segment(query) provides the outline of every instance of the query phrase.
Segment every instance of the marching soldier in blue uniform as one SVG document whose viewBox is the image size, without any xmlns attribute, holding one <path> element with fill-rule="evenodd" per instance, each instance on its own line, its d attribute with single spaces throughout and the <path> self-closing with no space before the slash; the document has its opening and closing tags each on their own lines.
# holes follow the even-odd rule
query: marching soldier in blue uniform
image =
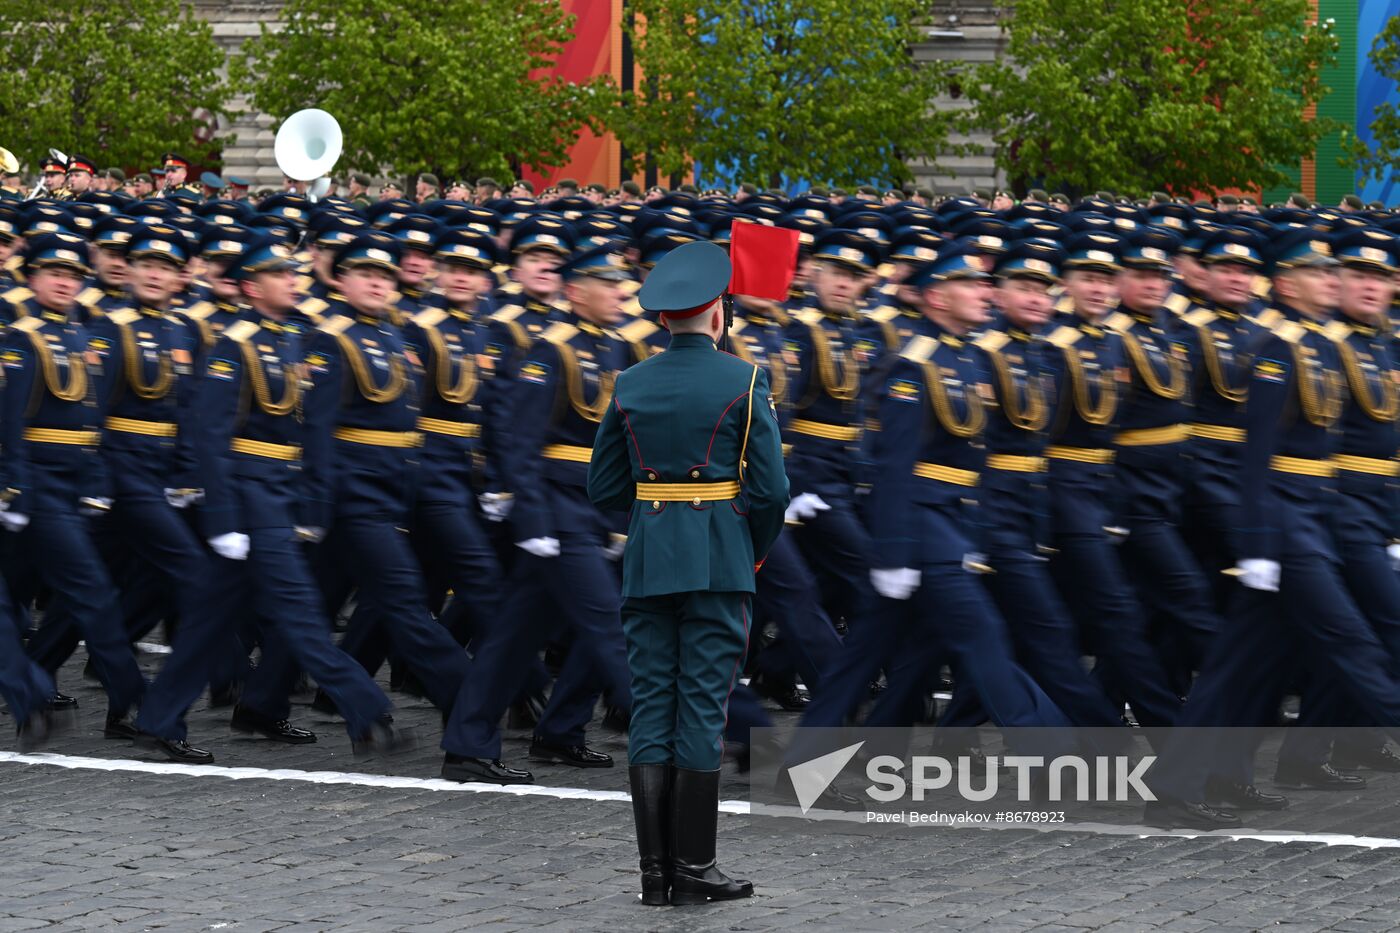
<svg viewBox="0 0 1400 933">
<path fill-rule="evenodd" d="M 1186 487 L 1190 373 L 1186 344 L 1170 336 L 1173 323 L 1164 303 L 1168 296 L 1178 238 L 1162 229 L 1143 228 L 1133 232 L 1124 243 L 1118 280 L 1120 310 L 1108 316 L 1105 324 L 1120 335 L 1129 380 L 1123 384 L 1114 443 L 1119 517 L 1127 535 L 1118 548 L 1144 606 L 1164 628 L 1157 639 L 1184 658 L 1172 682 L 1183 695 L 1221 622 L 1215 611 L 1213 591 L 1180 534 L 1181 506 Z"/>
<path fill-rule="evenodd" d="M 1341 355 L 1324 330 L 1340 294 L 1335 261 L 1327 235 L 1306 227 L 1286 228 L 1271 245 L 1274 306 L 1270 326 L 1250 340 L 1251 368 L 1243 456 L 1241 554 L 1233 573 L 1241 586 L 1232 619 L 1215 640 L 1177 725 L 1182 726 L 1262 726 L 1275 721 L 1279 700 L 1293 677 L 1300 649 L 1328 664 L 1310 683 L 1304 704 L 1317 699 L 1316 688 L 1341 690 L 1370 717 L 1393 734 L 1400 723 L 1400 687 L 1390 655 L 1345 586 L 1333 517 L 1339 506 L 1334 455 L 1345 403 Z M 1155 770 L 1153 789 L 1159 799 L 1147 805 L 1146 820 L 1153 825 L 1216 827 L 1240 825 L 1234 809 L 1282 809 L 1288 799 L 1259 791 L 1252 783 L 1254 747 L 1221 729 L 1206 740 L 1194 729 L 1169 747 Z M 1340 775 L 1324 764 L 1309 774 L 1279 774 L 1280 783 L 1310 786 L 1360 786 L 1362 778 Z"/>
<path fill-rule="evenodd" d="M 985 455 L 982 435 L 986 425 L 989 388 L 968 335 L 990 319 L 990 280 L 971 244 L 957 241 L 940 252 L 938 258 L 915 269 L 905 282 L 918 293 L 925 320 L 887 375 L 875 410 L 881 427 L 871 446 L 871 489 L 867 509 L 873 542 L 870 579 L 882 598 L 871 625 L 874 638 L 855 629 L 846 650 L 867 680 L 881 662 L 889 662 L 888 688 L 877 700 L 870 721 L 891 725 L 927 682 L 934 662 L 947 653 L 959 678 L 970 686 L 991 719 L 999 726 L 1059 726 L 1070 722 L 1015 660 L 1010 634 L 977 576 L 989 572 L 979 521 L 974 512 Z"/>
<path fill-rule="evenodd" d="M 127 299 L 126 284 L 128 273 L 125 248 L 133 232 L 138 226 L 138 221 L 125 215 L 111 214 L 99 221 L 92 230 L 90 255 L 94 270 L 93 284 L 80 293 L 79 300 L 81 304 L 105 313 L 125 304 Z"/>
<path fill-rule="evenodd" d="M 1129 360 L 1122 336 L 1105 325 L 1121 268 L 1122 239 L 1111 233 L 1085 231 L 1067 243 L 1064 276 L 1070 314 L 1045 336 L 1052 348 L 1049 362 L 1055 372 L 1055 405 L 1047 455 L 1052 533 L 1051 571 L 1098 659 L 1098 674 L 1110 692 L 1126 698 L 1143 725 L 1170 725 L 1181 706 L 1179 697 L 1170 689 L 1167 673 L 1147 640 L 1145 618 L 1122 568 L 1114 539 L 1123 535 L 1114 494 L 1113 475 L 1115 424 Z"/>
<path fill-rule="evenodd" d="M 305 431 L 303 454 L 305 496 L 299 525 L 306 540 L 323 541 L 316 556 L 323 600 L 339 606 L 340 567 L 348 568 L 358 589 L 359 606 L 368 619 L 384 622 L 395 651 L 417 678 L 429 700 L 445 713 L 451 709 L 466 672 L 466 655 L 430 614 L 418 563 L 404 531 L 418 474 L 417 451 L 421 444 L 415 388 L 401 338 L 386 319 L 396 274 L 396 240 L 384 234 L 360 235 L 337 249 L 332 269 L 340 297 L 307 342 L 305 364 L 311 386 L 304 403 Z M 262 664 L 245 694 L 252 693 L 260 710 L 285 701 L 295 682 L 295 666 L 283 665 L 265 676 Z"/>
<path fill-rule="evenodd" d="M 984 329 L 974 342 L 990 382 L 985 430 L 986 462 L 980 478 L 980 544 L 994 573 L 984 578 L 998 609 L 1008 625 L 1018 660 L 1075 725 L 1101 727 L 1121 724 L 1122 717 L 1099 683 L 1083 670 L 1078 633 L 1047 569 L 1050 535 L 1045 451 L 1055 401 L 1048 346 L 1041 333 L 1055 312 L 1049 289 L 1058 284 L 1063 251 L 1051 240 L 1032 238 L 1019 241 L 998 259 L 994 272 L 997 284 L 994 302 L 1001 312 L 1002 324 Z M 955 689 L 950 711 L 966 703 L 971 688 L 960 682 Z M 948 712 L 943 724 L 952 724 L 956 714 Z"/>
<path fill-rule="evenodd" d="M 32 281 L 32 295 L 23 301 L 18 321 L 8 329 L 0 356 L 5 376 L 2 443 L 0 453 L 4 489 L 0 523 L 19 534 L 16 552 L 30 556 L 41 581 L 58 595 L 67 620 L 82 634 L 97 674 L 108 694 L 107 734 L 122 738 L 132 731 L 128 717 L 146 690 L 122 628 L 116 589 L 89 533 L 86 512 L 104 511 L 111 499 L 106 465 L 98 452 L 106 400 L 91 336 L 76 319 L 76 297 L 89 270 L 82 239 L 58 233 L 34 236 L 25 253 L 25 272 Z M 35 710 L 31 702 L 13 700 L 16 719 Z M 31 693 L 49 686 L 30 672 L 27 677 Z"/>
<path fill-rule="evenodd" d="M 732 273 L 729 258 L 716 244 L 697 242 L 675 250 L 653 270 L 638 297 L 647 311 L 659 312 L 673 334 L 670 348 L 621 375 L 596 435 L 587 492 L 598 508 L 631 512 L 623 569 L 628 660 L 636 698 L 629 735 L 629 770 L 642 874 L 642 901 L 647 904 L 689 904 L 751 896 L 752 883 L 728 878 L 715 864 L 720 764 L 727 703 L 741 670 L 749 636 L 754 575 L 781 530 L 788 497 L 779 432 L 763 367 L 715 351 L 727 320 L 719 302 Z"/>
<path fill-rule="evenodd" d="M 200 415 L 194 443 L 200 489 L 205 493 L 198 514 L 200 529 L 220 558 L 210 602 L 204 613 L 183 619 L 173 652 L 149 690 L 137 720 L 137 744 L 160 751 L 173 760 L 189 763 L 212 763 L 213 755 L 186 742 L 183 716 L 209 681 L 218 643 L 250 591 L 255 614 L 268 624 L 262 647 L 269 664 L 278 653 L 288 653 L 328 693 L 345 716 L 356 753 L 396 749 L 402 737 L 392 726 L 387 698 L 360 666 L 330 642 L 330 627 L 295 532 L 303 435 L 301 370 L 303 355 L 299 338 L 280 326 L 295 303 L 293 263 L 288 248 L 268 239 L 251 245 L 232 273 L 252 307 L 241 320 L 225 328 L 204 361 L 196 401 Z M 236 718 L 272 724 L 285 719 L 285 709 L 256 709 L 246 697 L 235 713 Z"/>
<path fill-rule="evenodd" d="M 521 688 L 526 665 L 540 646 L 547 617 L 538 610 L 541 589 L 575 636 L 569 662 L 539 720 L 531 746 L 530 758 L 584 767 L 611 767 L 611 758 L 586 746 L 583 732 L 590 715 L 566 708 L 577 698 L 578 680 L 591 671 L 608 693 L 611 704 L 625 711 L 632 707 L 615 577 L 602 550 L 609 542 L 613 523 L 587 500 L 584 487 L 594 434 L 610 403 L 617 374 L 635 361 L 638 350 L 606 330 L 622 319 L 620 283 L 629 278 L 625 259 L 617 245 L 607 245 L 580 253 L 559 269 L 568 284 L 571 315 L 550 325 L 526 355 L 511 386 L 512 438 L 501 452 L 502 481 L 513 498 L 510 520 L 518 554 L 502 610 L 473 643 L 473 665 L 444 737 L 444 778 L 527 784 L 534 779 L 529 771 L 507 767 L 500 760 L 499 719 Z"/>
</svg>

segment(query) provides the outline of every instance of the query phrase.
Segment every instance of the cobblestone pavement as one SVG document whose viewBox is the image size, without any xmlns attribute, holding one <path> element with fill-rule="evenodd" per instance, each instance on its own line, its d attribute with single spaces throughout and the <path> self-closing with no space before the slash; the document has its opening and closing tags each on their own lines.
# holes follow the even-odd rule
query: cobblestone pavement
<svg viewBox="0 0 1400 933">
<path fill-rule="evenodd" d="M 695 908 L 644 908 L 637 903 L 630 807 L 625 800 L 477 792 L 428 783 L 403 787 L 198 775 L 69 768 L 0 759 L 0 930 L 208 930 L 740 931 L 780 929 L 887 930 L 1394 930 L 1400 927 L 1400 848 L 1022 830 L 898 829 L 873 837 L 847 827 L 741 815 L 721 816 L 722 866 L 756 880 L 759 895 L 749 901 Z M 440 763 L 436 712 L 419 702 L 400 699 L 399 720 L 420 728 L 424 740 L 416 752 L 390 760 L 354 760 L 339 722 L 298 705 L 295 720 L 320 734 L 316 745 L 291 748 L 232 735 L 225 710 L 198 709 L 190 716 L 191 740 L 214 750 L 221 768 L 289 769 L 433 778 Z M 103 697 L 73 667 L 61 681 L 83 703 L 78 723 L 46 749 L 74 765 L 73 756 L 152 762 L 128 744 L 100 738 Z M 625 792 L 623 768 L 586 772 L 543 764 L 534 769 L 542 786 Z M 506 758 L 523 762 L 529 735 L 509 732 Z M 622 761 L 622 738 L 599 730 L 593 741 Z M 722 796 L 741 801 L 747 789 L 730 766 Z M 1393 802 L 1400 779 L 1385 778 L 1369 790 Z"/>
</svg>

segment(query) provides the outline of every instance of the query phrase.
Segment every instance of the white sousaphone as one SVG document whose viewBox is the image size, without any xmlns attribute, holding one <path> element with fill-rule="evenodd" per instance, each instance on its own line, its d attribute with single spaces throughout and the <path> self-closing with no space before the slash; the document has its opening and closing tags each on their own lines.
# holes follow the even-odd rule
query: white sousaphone
<svg viewBox="0 0 1400 933">
<path fill-rule="evenodd" d="M 310 200 L 314 202 L 325 196 L 331 188 L 329 174 L 341 155 L 343 143 L 342 131 L 336 119 L 325 111 L 315 108 L 298 111 L 287 118 L 277 132 L 274 143 L 274 154 L 277 165 L 284 175 L 297 181 L 310 182 L 307 193 Z"/>
</svg>

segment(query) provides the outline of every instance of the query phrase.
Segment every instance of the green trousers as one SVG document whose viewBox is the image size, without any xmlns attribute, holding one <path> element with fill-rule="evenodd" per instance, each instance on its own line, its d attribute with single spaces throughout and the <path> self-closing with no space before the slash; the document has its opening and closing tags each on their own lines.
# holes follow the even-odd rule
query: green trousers
<svg viewBox="0 0 1400 933">
<path fill-rule="evenodd" d="M 629 736 L 629 764 L 670 764 L 694 770 L 714 770 L 720 767 L 729 697 L 739 677 L 748 645 L 751 594 L 743 592 L 716 592 L 699 591 L 623 600 L 622 617 L 632 681 L 633 705 Z"/>
</svg>

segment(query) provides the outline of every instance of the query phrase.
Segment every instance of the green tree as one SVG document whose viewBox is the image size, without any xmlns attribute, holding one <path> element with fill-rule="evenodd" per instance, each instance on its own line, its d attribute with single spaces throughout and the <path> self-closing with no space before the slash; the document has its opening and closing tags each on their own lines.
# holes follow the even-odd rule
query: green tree
<svg viewBox="0 0 1400 933">
<path fill-rule="evenodd" d="M 1337 129 L 1333 120 L 1304 120 L 1304 109 L 1327 93 L 1319 78 L 1320 68 L 1331 60 L 1337 45 L 1326 24 L 1311 25 L 1309 0 L 1019 0 L 1008 23 L 1005 59 L 969 70 L 965 88 L 974 105 L 973 122 L 994 134 L 997 163 L 1018 180 L 1042 179 L 1065 190 L 1113 189 L 1127 192 L 1262 187 L 1285 183 L 1282 168 L 1312 154 L 1320 137 Z"/>
<path fill-rule="evenodd" d="M 693 163 L 755 183 L 778 185 L 782 177 L 852 184 L 870 179 L 903 180 L 910 177 L 905 160 L 936 157 L 945 146 L 951 114 L 933 112 L 929 104 L 941 87 L 946 70 L 940 63 L 914 63 L 910 48 L 919 36 L 914 23 L 927 5 L 921 0 L 630 0 L 625 24 L 642 76 L 610 117 L 610 124 L 628 150 L 633 170 L 649 163 L 667 175 L 687 170 Z"/>
<path fill-rule="evenodd" d="M 1375 108 L 1369 127 L 1370 143 L 1353 133 L 1347 133 L 1343 139 L 1343 161 L 1358 170 L 1362 179 L 1369 178 L 1381 179 L 1400 167 L 1400 107 L 1395 102 L 1388 100 Z M 1383 30 L 1375 37 L 1368 58 L 1379 75 L 1391 81 L 1400 81 L 1400 16 L 1390 18 Z"/>
<path fill-rule="evenodd" d="M 211 27 L 180 0 L 3 0 L 0 11 L 0 120 L 8 137 L 0 141 L 33 170 L 51 147 L 114 165 L 147 165 L 171 148 L 192 159 L 209 155 L 212 147 L 195 139 L 223 109 L 229 94 L 220 73 L 225 63 L 224 52 L 214 39 Z"/>
<path fill-rule="evenodd" d="M 579 132 L 609 95 L 605 78 L 577 84 L 546 73 L 571 35 L 572 21 L 556 0 L 440 0 L 428 6 L 419 0 L 290 0 L 283 9 L 284 28 L 263 27 L 261 36 L 247 42 L 236 72 L 258 110 L 284 117 L 312 105 L 332 113 L 342 125 L 345 149 L 337 169 L 375 172 L 384 168 L 403 173 L 432 170 L 443 180 L 476 172 L 508 173 L 522 165 L 541 167 L 560 163 Z"/>
</svg>

